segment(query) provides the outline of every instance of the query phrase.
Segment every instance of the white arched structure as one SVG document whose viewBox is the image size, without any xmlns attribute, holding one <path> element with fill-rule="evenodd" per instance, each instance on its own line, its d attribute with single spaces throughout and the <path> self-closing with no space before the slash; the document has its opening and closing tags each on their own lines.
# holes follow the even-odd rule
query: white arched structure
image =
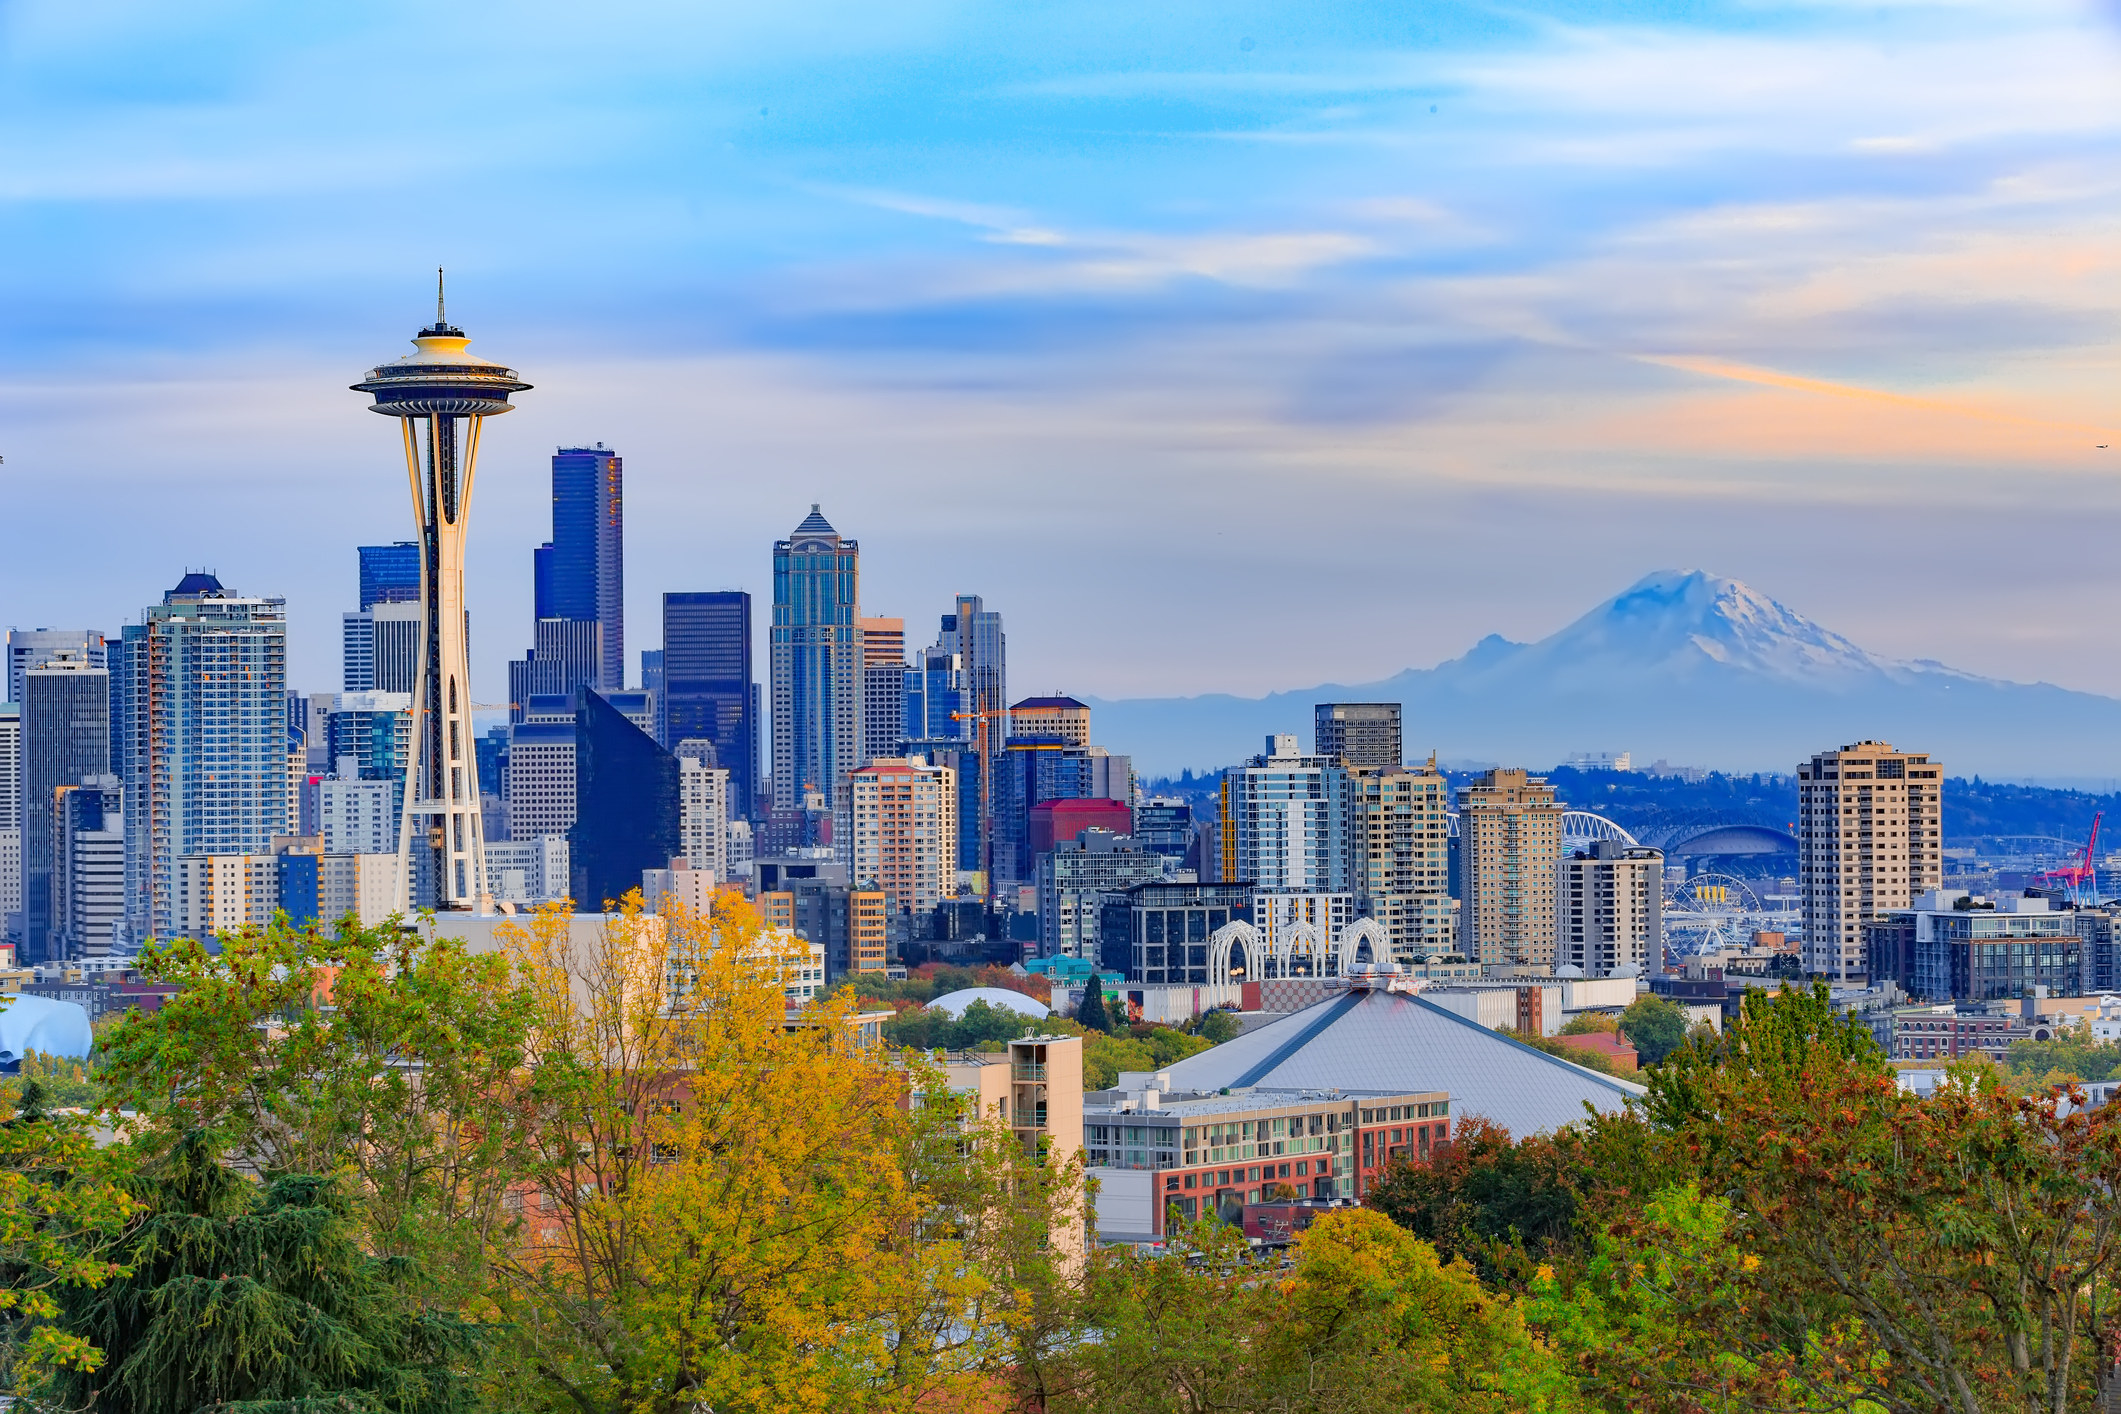
<svg viewBox="0 0 2121 1414">
<path fill-rule="evenodd" d="M 1640 843 L 1628 830 L 1607 818 L 1590 811 L 1566 810 L 1562 816 L 1562 838 L 1564 853 L 1576 848 L 1581 848 L 1600 840 L 1610 840 L 1633 848 Z"/>
<path fill-rule="evenodd" d="M 1375 919 L 1366 917 L 1357 920 L 1342 930 L 1337 947 L 1337 972 L 1346 972 L 1358 959 L 1358 951 L 1366 942 L 1370 950 L 1368 961 L 1376 965 L 1391 960 L 1390 940 L 1385 930 Z"/>
<path fill-rule="evenodd" d="M 1306 922 L 1293 922 L 1278 930 L 1269 953 L 1277 976 L 1286 977 L 1295 975 L 1294 965 L 1300 958 L 1309 963 L 1307 976 L 1327 976 L 1332 952 L 1328 930 L 1323 926 Z"/>
<path fill-rule="evenodd" d="M 1297 921 L 1279 928 L 1271 944 L 1257 927 L 1243 920 L 1231 922 L 1215 932 L 1210 939 L 1208 981 L 1214 986 L 1227 986 L 1238 980 L 1232 973 L 1233 951 L 1242 945 L 1246 960 L 1246 980 L 1294 977 L 1299 959 L 1308 963 L 1308 976 L 1343 976 L 1367 944 L 1370 962 L 1382 963 L 1391 959 L 1389 936 L 1376 919 L 1362 918 L 1344 927 L 1336 938 L 1320 925 Z"/>
<path fill-rule="evenodd" d="M 1211 986 L 1227 986 L 1232 984 L 1231 959 L 1233 947 L 1242 946 L 1245 951 L 1248 973 L 1259 968 L 1261 953 L 1259 931 L 1247 922 L 1240 920 L 1226 924 L 1211 935 L 1208 964 L 1208 980 Z"/>
</svg>

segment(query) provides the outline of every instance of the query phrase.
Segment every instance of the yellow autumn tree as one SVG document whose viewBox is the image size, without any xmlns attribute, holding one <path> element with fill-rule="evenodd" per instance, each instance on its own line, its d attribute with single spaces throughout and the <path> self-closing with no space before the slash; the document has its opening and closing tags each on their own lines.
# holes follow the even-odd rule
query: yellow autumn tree
<svg viewBox="0 0 2121 1414">
<path fill-rule="evenodd" d="M 492 1371 L 504 1407 L 613 1414 L 944 1408 L 975 1400 L 1014 1355 L 1050 1270 L 1021 1258 L 1045 1245 L 1001 1242 L 982 1216 L 1010 1211 L 1000 1197 L 1041 1169 L 1034 1156 L 1014 1156 L 978 1118 L 960 1114 L 932 1075 L 860 1043 L 850 999 L 791 1007 L 784 983 L 808 947 L 766 930 L 752 906 L 725 892 L 706 914 L 643 914 L 637 894 L 601 921 L 545 909 L 503 938 L 538 1006 L 527 1067 L 519 1240 L 496 1260 L 498 1301 L 518 1337 Z M 1041 1186 L 1026 1197 L 1060 1204 L 1066 1190 Z"/>
</svg>

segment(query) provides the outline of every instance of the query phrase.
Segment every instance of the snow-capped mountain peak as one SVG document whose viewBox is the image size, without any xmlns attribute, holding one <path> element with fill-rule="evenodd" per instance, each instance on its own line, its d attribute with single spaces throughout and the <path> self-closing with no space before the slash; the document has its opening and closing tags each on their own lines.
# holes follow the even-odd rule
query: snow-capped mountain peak
<svg viewBox="0 0 2121 1414">
<path fill-rule="evenodd" d="M 1543 643 L 1569 655 L 1586 648 L 1631 646 L 1639 659 L 1668 659 L 1691 651 L 1724 666 L 1796 680 L 1815 680 L 1823 676 L 1888 672 L 1900 665 L 1880 658 L 1742 582 L 1696 570 L 1653 572 Z"/>
</svg>

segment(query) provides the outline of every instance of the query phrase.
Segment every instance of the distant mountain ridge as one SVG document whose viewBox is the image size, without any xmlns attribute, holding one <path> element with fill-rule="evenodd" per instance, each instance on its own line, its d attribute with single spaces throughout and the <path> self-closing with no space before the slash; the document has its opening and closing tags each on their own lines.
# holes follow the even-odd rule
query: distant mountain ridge
<svg viewBox="0 0 2121 1414">
<path fill-rule="evenodd" d="M 1366 684 L 1331 684 L 1252 699 L 1223 695 L 1091 702 L 1098 742 L 1131 755 L 1145 775 L 1221 766 L 1255 753 L 1269 731 L 1294 731 L 1308 744 L 1315 701 L 1400 701 L 1409 757 L 1435 749 L 1445 758 L 1546 766 L 1582 750 L 1631 751 L 1639 764 L 1656 758 L 1715 769 L 1788 771 L 1815 751 L 1871 737 L 1934 754 L 1956 775 L 2088 777 L 2121 775 L 2121 700 L 2056 687 L 1986 678 L 1930 661 L 1897 660 L 1874 654 L 1739 581 L 1694 570 L 1653 572 L 1554 634 L 1526 645 L 1490 634 L 1457 659 Z"/>
</svg>

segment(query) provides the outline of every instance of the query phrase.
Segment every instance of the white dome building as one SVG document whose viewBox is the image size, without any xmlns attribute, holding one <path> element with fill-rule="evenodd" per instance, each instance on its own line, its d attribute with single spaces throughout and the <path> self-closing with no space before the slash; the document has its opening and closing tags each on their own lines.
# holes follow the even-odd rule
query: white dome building
<svg viewBox="0 0 2121 1414">
<path fill-rule="evenodd" d="M 0 1065 L 14 1065 L 31 1052 L 74 1059 L 86 1059 L 92 1046 L 92 1034 L 87 1011 L 80 1004 L 35 995 L 15 994 L 0 998 Z"/>
<path fill-rule="evenodd" d="M 992 987 L 973 987 L 951 992 L 933 1000 L 929 1005 L 954 1019 L 960 1019 L 966 1008 L 975 1001 L 986 1002 L 990 1007 L 1013 1011 L 1031 1020 L 1043 1019 L 1051 1015 L 1050 1008 L 1027 995 L 1011 990 Z"/>
</svg>

